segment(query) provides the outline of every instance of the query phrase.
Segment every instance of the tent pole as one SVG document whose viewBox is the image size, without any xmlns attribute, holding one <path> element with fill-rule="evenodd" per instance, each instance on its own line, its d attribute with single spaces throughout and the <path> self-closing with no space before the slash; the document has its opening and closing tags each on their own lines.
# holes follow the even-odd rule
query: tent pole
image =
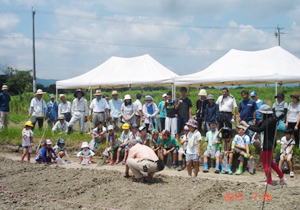
<svg viewBox="0 0 300 210">
<path fill-rule="evenodd" d="M 275 95 L 277 95 L 277 82 L 275 82 Z"/>
<path fill-rule="evenodd" d="M 280 85 L 280 91 L 282 94 L 282 83 L 278 84 Z"/>
<path fill-rule="evenodd" d="M 90 87 L 90 105 L 92 101 L 92 87 Z M 91 121 L 89 124 L 90 131 L 92 128 L 91 129 L 92 124 Z"/>
<path fill-rule="evenodd" d="M 58 89 L 56 87 L 56 101 L 58 101 Z"/>
</svg>

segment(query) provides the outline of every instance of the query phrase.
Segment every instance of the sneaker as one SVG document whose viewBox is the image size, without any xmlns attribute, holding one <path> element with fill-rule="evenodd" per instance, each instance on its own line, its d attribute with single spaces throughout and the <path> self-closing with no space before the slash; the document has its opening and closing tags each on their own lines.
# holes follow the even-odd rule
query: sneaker
<svg viewBox="0 0 300 210">
<path fill-rule="evenodd" d="M 118 161 L 117 159 L 115 163 L 116 164 L 120 163 L 119 159 Z"/>
<path fill-rule="evenodd" d="M 126 161 L 124 159 L 122 162 L 122 165 L 125 165 L 126 163 Z"/>
<path fill-rule="evenodd" d="M 114 163 L 113 159 L 112 161 L 111 159 L 108 165 L 113 165 Z"/>
<path fill-rule="evenodd" d="M 283 176 L 280 180 L 279 179 L 278 185 L 284 185 L 286 180 L 287 180 L 287 178 Z"/>
<path fill-rule="evenodd" d="M 177 167 L 176 163 L 173 163 L 173 168 L 177 168 Z"/>
<path fill-rule="evenodd" d="M 183 167 L 180 165 L 179 165 L 177 170 L 179 171 L 183 170 Z"/>
<path fill-rule="evenodd" d="M 209 172 L 209 170 L 205 168 L 203 169 L 203 173 L 205 173 Z"/>
<path fill-rule="evenodd" d="M 294 178 L 294 172 L 292 170 L 290 173 L 290 177 L 293 178 Z"/>
<path fill-rule="evenodd" d="M 222 169 L 221 172 L 223 174 L 227 173 L 225 171 L 225 170 Z"/>
<path fill-rule="evenodd" d="M 214 173 L 218 173 L 217 174 L 221 171 L 219 169 L 215 169 L 214 172 Z"/>
</svg>

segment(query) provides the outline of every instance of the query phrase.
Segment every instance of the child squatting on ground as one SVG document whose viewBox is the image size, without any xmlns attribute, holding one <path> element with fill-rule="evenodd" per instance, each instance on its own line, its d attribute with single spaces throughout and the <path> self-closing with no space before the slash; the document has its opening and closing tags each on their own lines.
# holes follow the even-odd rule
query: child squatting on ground
<svg viewBox="0 0 300 210">
<path fill-rule="evenodd" d="M 21 157 L 21 161 L 24 161 L 25 156 L 27 155 L 27 159 L 30 163 L 30 154 L 32 153 L 32 149 L 33 133 L 31 129 L 33 128 L 31 121 L 27 121 L 23 130 L 22 131 L 22 143 L 23 153 Z"/>
<path fill-rule="evenodd" d="M 53 158 L 54 161 L 56 159 L 55 152 L 51 146 L 52 146 L 52 143 L 50 139 L 46 139 L 48 140 L 45 140 L 43 148 L 39 150 L 39 152 L 37 154 L 35 159 L 37 163 L 51 164 Z"/>
<path fill-rule="evenodd" d="M 197 177 L 199 170 L 199 160 L 201 156 L 201 144 L 200 146 L 201 140 L 201 135 L 199 131 L 196 129 L 198 128 L 197 121 L 195 120 L 189 120 L 186 124 L 189 128 L 189 132 L 187 136 L 188 141 L 186 153 L 186 160 L 188 175 L 190 177 L 192 177 L 192 166 L 193 164 L 194 172 L 194 176 Z"/>
<path fill-rule="evenodd" d="M 93 163 L 91 162 L 92 158 L 95 154 L 92 150 L 89 149 L 89 145 L 88 142 L 83 142 L 81 148 L 80 152 L 77 155 L 77 156 L 79 159 L 79 164 L 83 164 L 82 163 L 84 159 L 84 158 L 88 159 L 88 164 L 89 164 Z"/>
<path fill-rule="evenodd" d="M 220 148 L 221 140 L 217 138 L 218 132 L 216 131 L 217 123 L 217 122 L 213 120 L 209 122 L 209 125 L 210 131 L 206 132 L 205 143 L 202 145 L 205 146 L 207 145 L 207 148 L 203 155 L 204 157 L 203 167 L 204 165 L 203 172 L 205 173 L 209 172 L 208 165 L 208 157 L 214 158 L 215 156 L 216 162 L 214 173 L 219 173 L 220 171 L 219 166 L 220 168 Z"/>
<path fill-rule="evenodd" d="M 284 135 L 281 139 L 281 152 L 280 150 L 281 155 L 280 156 L 279 169 L 281 169 L 284 162 L 285 161 L 287 161 L 290 171 L 290 177 L 293 178 L 294 176 L 292 161 L 293 152 L 293 148 L 295 144 L 295 142 L 293 138 L 292 139 L 293 130 L 288 128 L 285 132 L 285 137 Z"/>
</svg>

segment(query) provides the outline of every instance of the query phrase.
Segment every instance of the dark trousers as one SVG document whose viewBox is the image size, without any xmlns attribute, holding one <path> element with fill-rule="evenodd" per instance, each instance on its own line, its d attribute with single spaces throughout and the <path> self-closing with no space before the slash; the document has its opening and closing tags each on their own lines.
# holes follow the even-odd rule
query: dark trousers
<svg viewBox="0 0 300 210">
<path fill-rule="evenodd" d="M 69 113 L 63 113 L 64 116 L 66 121 L 69 122 L 71 118 L 71 113 L 67 112 Z"/>
<path fill-rule="evenodd" d="M 219 121 L 219 126 L 220 128 L 226 126 L 224 127 L 228 127 L 232 129 L 232 125 L 231 121 L 232 117 L 232 113 L 228 112 L 220 112 Z"/>
<path fill-rule="evenodd" d="M 296 143 L 295 146 L 297 148 L 299 148 L 299 129 L 297 130 L 295 130 L 296 123 L 292 123 L 288 122 L 288 128 L 292 129 L 294 133 L 295 143 Z"/>
<path fill-rule="evenodd" d="M 160 128 L 160 132 L 162 132 L 165 128 L 165 118 L 160 118 L 161 127 Z"/>
<path fill-rule="evenodd" d="M 33 124 L 33 128 L 32 131 L 35 127 L 36 122 L 38 122 L 38 127 L 41 128 L 43 127 L 44 118 L 37 118 L 33 117 L 32 124 Z"/>
<path fill-rule="evenodd" d="M 197 124 L 198 128 L 198 130 L 200 133 L 205 135 L 206 133 L 206 126 L 203 126 L 204 129 L 202 129 L 202 127 L 203 119 L 197 119 L 198 126 Z"/>
<path fill-rule="evenodd" d="M 140 121 L 141 117 L 136 115 L 135 114 L 136 119 L 136 123 L 138 126 L 139 128 L 140 124 Z"/>
</svg>

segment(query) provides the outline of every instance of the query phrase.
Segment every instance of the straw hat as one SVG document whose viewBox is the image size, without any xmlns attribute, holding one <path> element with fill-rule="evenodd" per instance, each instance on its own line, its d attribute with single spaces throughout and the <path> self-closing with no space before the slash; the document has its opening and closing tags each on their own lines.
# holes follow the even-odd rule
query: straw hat
<svg viewBox="0 0 300 210">
<path fill-rule="evenodd" d="M 66 96 L 64 94 L 60 94 L 59 96 L 60 100 L 63 96 L 64 97 Z"/>
<path fill-rule="evenodd" d="M 83 142 L 81 148 L 89 147 L 89 146 L 88 142 Z"/>
<path fill-rule="evenodd" d="M 64 120 L 65 118 L 63 114 L 60 114 L 57 119 L 60 120 Z"/>
<path fill-rule="evenodd" d="M 84 96 L 85 95 L 83 91 L 81 89 L 77 89 L 74 94 L 74 97 L 77 98 L 77 93 L 81 92 L 82 96 Z"/>
<path fill-rule="evenodd" d="M 44 92 L 40 89 L 38 89 L 35 94 L 36 95 L 42 95 L 47 93 L 45 92 Z"/>
<path fill-rule="evenodd" d="M 8 86 L 7 85 L 3 85 L 2 88 L 2 90 L 8 90 Z"/>
<path fill-rule="evenodd" d="M 102 93 L 101 90 L 96 90 L 96 93 L 93 95 L 97 96 L 100 95 L 101 97 Z"/>
<path fill-rule="evenodd" d="M 299 101 L 299 93 L 295 92 L 294 93 L 290 95 L 290 97 L 294 97 L 295 98 Z"/>
<path fill-rule="evenodd" d="M 201 89 L 198 94 L 200 96 L 207 96 L 207 93 L 205 89 Z"/>
<path fill-rule="evenodd" d="M 114 95 L 118 95 L 118 94 L 117 90 L 113 90 L 111 95 L 113 96 Z"/>
</svg>

